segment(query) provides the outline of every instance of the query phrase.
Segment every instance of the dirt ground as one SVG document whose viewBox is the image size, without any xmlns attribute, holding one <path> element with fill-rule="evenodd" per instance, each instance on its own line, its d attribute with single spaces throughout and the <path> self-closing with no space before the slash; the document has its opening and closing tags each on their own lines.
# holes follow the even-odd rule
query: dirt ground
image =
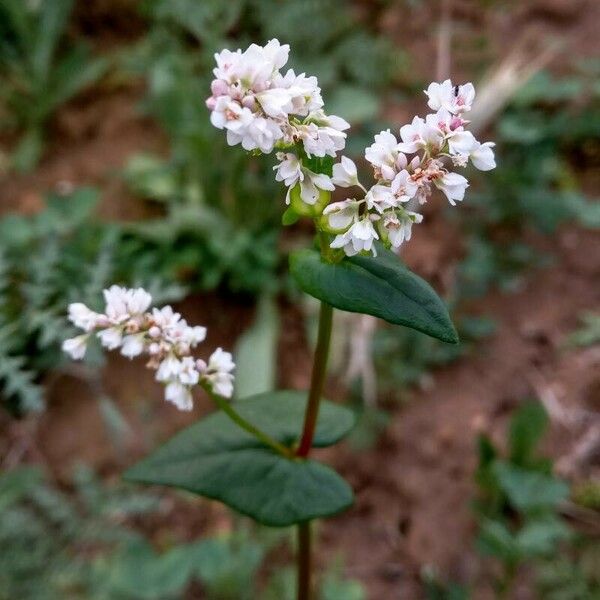
<svg viewBox="0 0 600 600">
<path fill-rule="evenodd" d="M 412 390 L 410 402 L 393 405 L 391 422 L 375 447 L 357 453 L 344 446 L 322 454 L 350 480 L 356 492 L 356 504 L 349 512 L 319 525 L 319 564 L 325 565 L 341 550 L 349 574 L 366 584 L 370 600 L 420 599 L 419 572 L 425 565 L 435 565 L 442 575 L 457 580 L 482 580 L 485 568 L 472 549 L 474 525 L 470 509 L 478 432 L 485 431 L 502 441 L 508 414 L 524 399 L 535 397 L 571 408 L 598 411 L 600 404 L 600 348 L 566 349 L 564 339 L 577 325 L 578 313 L 600 307 L 600 238 L 573 227 L 565 227 L 551 240 L 533 240 L 554 252 L 553 265 L 530 275 L 516 294 L 490 294 L 474 308 L 495 318 L 498 332 L 467 357 L 433 373 L 431 386 Z M 122 468 L 210 408 L 201 398 L 194 415 L 182 415 L 163 402 L 151 375 L 141 365 L 112 357 L 102 376 L 106 392 L 116 399 L 131 428 L 122 448 L 116 448 L 105 430 L 92 390 L 76 378 L 63 376 L 49 382 L 49 410 L 37 421 L 10 423 L 0 420 L 1 435 L 15 462 L 30 460 L 44 463 L 60 479 L 67 476 L 76 461 L 88 462 L 107 477 L 116 477 Z M 33 175 L 3 177 L 0 189 L 0 213 L 18 211 L 31 214 L 41 208 L 43 192 L 66 183 L 99 185 L 104 192 L 100 218 L 129 219 L 145 214 L 147 207 L 128 195 L 117 174 L 129 155 L 142 151 L 165 152 L 165 136 L 136 108 L 143 92 L 137 85 L 122 85 L 84 96 L 62 110 L 53 124 L 47 156 Z M 548 33 L 578 31 L 581 53 L 590 53 L 595 33 L 589 11 L 598 10 L 594 2 L 525 2 L 508 17 L 501 14 L 496 22 L 485 24 L 496 32 L 493 52 L 503 49 L 504 32 L 541 22 Z M 415 237 L 405 257 L 409 265 L 442 290 L 461 245 L 435 214 Z M 191 321 L 210 324 L 208 344 L 230 347 L 252 317 L 252 310 L 238 299 L 210 296 L 188 299 L 180 308 Z M 308 384 L 310 354 L 296 307 L 285 306 L 280 377 L 282 386 L 302 388 Z M 573 428 L 554 420 L 546 448 L 570 477 L 600 473 L 600 457 L 594 456 L 581 469 L 572 456 L 588 424 Z M 202 500 L 183 520 L 179 510 L 173 526 L 186 538 L 228 525 L 229 515 L 217 504 Z M 421 73 L 431 74 L 431 39 L 410 49 Z M 470 2 L 456 2 L 458 27 L 478 27 L 478 14 Z M 387 12 L 381 28 L 396 31 L 402 27 L 401 12 Z M 100 23 L 118 2 L 91 2 Z M 329 381 L 328 395 L 338 399 L 345 393 L 339 382 Z M 79 28 L 93 30 L 91 12 L 80 17 Z M 116 37 L 128 35 L 125 24 L 113 25 Z M 410 21 L 411 31 L 425 30 L 425 23 Z M 531 598 L 525 586 L 514 598 Z M 483 584 L 480 598 L 489 597 Z"/>
</svg>

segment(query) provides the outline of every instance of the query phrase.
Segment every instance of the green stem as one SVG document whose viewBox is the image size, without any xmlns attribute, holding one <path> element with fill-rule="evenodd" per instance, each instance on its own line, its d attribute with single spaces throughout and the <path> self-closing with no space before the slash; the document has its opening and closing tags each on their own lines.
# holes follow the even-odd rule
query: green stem
<svg viewBox="0 0 600 600">
<path fill-rule="evenodd" d="M 325 380 L 332 327 L 333 308 L 322 301 L 320 309 L 317 344 L 314 357 L 310 388 L 302 433 L 296 455 L 300 457 L 307 457 L 311 449 L 317 421 L 321 397 Z"/>
<path fill-rule="evenodd" d="M 213 393 L 210 389 L 205 388 L 206 392 L 222 411 L 226 413 L 236 424 L 246 431 L 254 436 L 267 446 L 273 449 L 280 454 L 288 458 L 294 458 L 294 451 L 280 443 L 245 419 L 234 409 L 229 401 L 222 397 Z"/>
<path fill-rule="evenodd" d="M 316 427 L 321 397 L 325 380 L 332 327 L 333 308 L 325 303 L 321 303 L 319 320 L 317 344 L 314 357 L 310 388 L 301 438 L 295 456 L 306 458 L 311 450 Z M 298 524 L 297 575 L 297 600 L 311 600 L 312 595 L 311 584 L 311 541 L 310 522 Z"/>
<path fill-rule="evenodd" d="M 311 527 L 310 522 L 305 522 L 298 525 L 298 539 L 297 562 L 297 600 L 310 600 L 311 596 Z"/>
</svg>

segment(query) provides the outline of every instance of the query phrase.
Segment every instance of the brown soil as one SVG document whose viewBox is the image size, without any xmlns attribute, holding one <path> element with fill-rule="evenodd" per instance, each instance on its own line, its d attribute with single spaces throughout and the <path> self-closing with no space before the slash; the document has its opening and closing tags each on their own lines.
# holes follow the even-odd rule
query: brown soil
<svg viewBox="0 0 600 600">
<path fill-rule="evenodd" d="M 472 500 L 477 434 L 485 430 L 501 441 L 509 412 L 521 401 L 549 390 L 565 405 L 597 410 L 600 402 L 599 349 L 565 349 L 565 336 L 576 327 L 578 313 L 600 306 L 600 239 L 589 233 L 568 226 L 551 241 L 536 240 L 556 252 L 556 263 L 526 279 L 520 292 L 511 295 L 491 294 L 474 307 L 498 321 L 498 332 L 466 358 L 434 373 L 431 387 L 412 390 L 410 403 L 392 405 L 392 421 L 374 448 L 356 452 L 345 446 L 322 454 L 350 480 L 356 492 L 356 505 L 347 513 L 320 525 L 319 565 L 326 565 L 337 552 L 345 556 L 348 573 L 366 584 L 370 600 L 420 599 L 419 571 L 432 564 L 447 578 L 480 580 L 485 567 L 472 550 L 474 524 L 468 503 Z M 85 461 L 109 477 L 211 408 L 201 397 L 193 415 L 179 413 L 160 399 L 161 391 L 141 364 L 111 357 L 101 377 L 106 393 L 116 401 L 131 430 L 119 446 L 105 428 L 92 389 L 78 379 L 64 375 L 49 383 L 49 409 L 37 420 L 18 423 L 0 422 L 3 435 L 2 451 L 7 463 L 34 461 L 43 463 L 62 481 L 77 461 Z M 31 213 L 40 209 L 45 190 L 68 185 L 98 185 L 103 193 L 101 216 L 112 219 L 136 218 L 147 213 L 149 207 L 126 194 L 117 172 L 135 151 L 166 152 L 166 143 L 156 125 L 141 116 L 136 107 L 143 91 L 134 85 L 81 98 L 60 112 L 52 126 L 47 156 L 33 175 L 5 177 L 0 188 L 0 213 L 15 211 Z M 460 252 L 460 243 L 436 213 L 412 241 L 406 257 L 408 263 L 442 291 L 452 276 L 453 260 Z M 191 321 L 209 324 L 209 345 L 231 346 L 250 321 L 254 310 L 242 299 L 208 296 L 189 299 L 179 308 Z M 160 535 L 173 526 L 185 539 L 230 525 L 229 515 L 220 505 L 206 501 L 193 504 L 167 492 L 170 507 L 163 522 L 143 524 Z M 308 384 L 310 355 L 298 307 L 284 305 L 279 379 L 282 386 L 305 388 Z M 517 27 L 532 19 L 560 29 L 579 27 L 583 54 L 588 50 L 593 21 L 574 14 L 570 6 L 592 7 L 595 3 L 547 1 L 523 3 L 512 18 Z M 556 457 L 569 455 L 580 432 L 554 423 L 547 449 Z M 112 31 L 108 8 L 114 1 L 92 2 L 107 31 Z M 479 13 L 466 2 L 457 2 L 462 20 Z M 387 31 L 400 29 L 399 12 L 386 15 Z M 328 389 L 330 397 L 342 398 L 345 390 L 333 380 Z M 415 57 L 432 56 L 430 39 L 421 51 L 413 47 Z M 78 29 L 87 33 L 90 21 L 87 11 L 79 20 Z M 600 463 L 591 463 L 585 475 L 597 473 Z M 419 73 L 429 74 L 432 68 L 423 66 Z M 410 25 L 426 31 L 425 23 Z M 531 598 L 524 589 L 518 598 Z M 174 510 L 183 502 L 188 510 Z M 114 27 L 128 30 L 121 21 Z M 481 599 L 488 593 L 482 584 Z"/>
</svg>

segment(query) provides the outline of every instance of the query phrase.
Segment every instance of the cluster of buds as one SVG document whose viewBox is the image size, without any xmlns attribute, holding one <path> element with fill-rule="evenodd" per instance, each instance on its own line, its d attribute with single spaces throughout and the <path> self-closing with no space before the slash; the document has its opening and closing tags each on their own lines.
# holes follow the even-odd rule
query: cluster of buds
<svg viewBox="0 0 600 600">
<path fill-rule="evenodd" d="M 226 130 L 228 144 L 233 145 L 241 144 L 244 149 L 270 153 L 277 145 L 281 147 L 301 144 L 307 156 L 333 156 L 345 146 L 346 130 L 350 125 L 341 118 L 326 115 L 323 110 L 323 101 L 316 77 L 297 74 L 290 68 L 284 75 L 279 71 L 288 61 L 289 45 L 282 45 L 274 38 L 263 47 L 253 44 L 243 52 L 239 49 L 234 52 L 226 49 L 215 55 L 217 66 L 214 71 L 215 78 L 211 85 L 211 95 L 205 103 L 211 112 L 211 122 L 215 127 Z"/>
<path fill-rule="evenodd" d="M 480 143 L 465 127 L 470 123 L 462 116 L 470 110 L 476 91 L 471 83 L 454 87 L 449 79 L 441 83 L 432 83 L 425 92 L 429 99 L 428 106 L 436 112 L 422 118 L 417 116 L 408 124 L 400 128 L 400 142 L 389 130 L 376 134 L 374 143 L 365 150 L 365 158 L 372 166 L 376 183 L 367 191 L 358 181 L 356 165 L 344 156 L 339 164 L 334 165 L 332 182 L 339 187 L 360 187 L 364 193 L 363 199 L 352 198 L 328 205 L 323 212 L 323 228 L 337 235 L 331 244 L 331 248 L 342 248 L 347 255 L 375 252 L 374 241 L 379 240 L 388 247 L 399 248 L 403 242 L 410 240 L 413 224 L 422 222 L 423 216 L 417 211 L 429 198 L 434 187 L 442 191 L 452 205 L 463 200 L 468 181 L 464 176 L 448 169 L 448 165 L 455 167 L 466 167 L 470 161 L 476 168 L 486 171 L 495 168 L 493 142 Z"/>
<path fill-rule="evenodd" d="M 142 288 L 128 289 L 114 285 L 104 292 L 105 306 L 104 313 L 94 312 L 82 303 L 71 303 L 68 308 L 69 320 L 85 332 L 81 335 L 65 340 L 62 347 L 72 358 L 78 360 L 84 357 L 91 336 L 95 334 L 103 347 L 109 350 L 120 349 L 121 354 L 129 358 L 144 355 L 149 357 L 147 366 L 156 371 L 156 379 L 165 385 L 165 399 L 174 404 L 181 410 L 191 410 L 193 406 L 192 388 L 199 384 L 224 397 L 231 398 L 233 391 L 233 370 L 235 366 L 231 354 L 219 348 L 212 353 L 207 362 L 193 357 L 192 350 L 206 338 L 206 328 L 199 326 L 191 326 L 170 306 L 149 310 L 152 302 L 152 296 Z"/>
</svg>

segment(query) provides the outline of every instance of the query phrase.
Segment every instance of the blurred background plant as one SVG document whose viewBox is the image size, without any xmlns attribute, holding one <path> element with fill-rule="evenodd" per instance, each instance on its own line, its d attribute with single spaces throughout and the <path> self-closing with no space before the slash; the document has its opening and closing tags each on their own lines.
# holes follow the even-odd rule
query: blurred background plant
<svg viewBox="0 0 600 600">
<path fill-rule="evenodd" d="M 11 552 L 3 552 L 0 558 L 0 599 L 28 598 L 44 600 L 61 600 L 65 598 L 151 600 L 182 598 L 189 589 L 199 585 L 206 600 L 250 600 L 258 597 L 275 600 L 293 599 L 294 589 L 293 571 L 285 568 L 285 560 L 277 559 L 277 570 L 269 564 L 275 553 L 289 554 L 286 532 L 257 527 L 240 518 L 235 530 L 207 536 L 197 543 L 169 539 L 159 529 L 155 535 L 164 539 L 157 545 L 151 538 L 151 533 L 134 528 L 141 517 L 168 520 L 177 508 L 170 499 L 124 485 L 103 483 L 88 467 L 79 466 L 74 473 L 68 490 L 58 489 L 38 468 L 24 467 L 0 474 L 0 542 Z M 340 564 L 335 562 L 322 576 L 318 600 L 364 600 L 365 596 L 359 584 L 340 575 Z M 179 500 L 179 508 L 193 501 L 183 496 Z"/>
<path fill-rule="evenodd" d="M 65 48 L 65 40 L 74 0 L 33 1 L 5 0 L 0 5 L 0 75 L 2 82 L 0 89 L 0 131 L 7 129 L 16 133 L 19 139 L 11 153 L 10 164 L 19 171 L 27 171 L 35 167 L 41 157 L 44 145 L 44 129 L 49 119 L 58 108 L 82 90 L 99 79 L 108 67 L 106 59 L 92 57 L 86 45 L 80 41 L 72 43 Z"/>
<path fill-rule="evenodd" d="M 496 594 L 500 597 L 511 597 L 520 570 L 526 566 L 534 566 L 541 598 L 572 599 L 595 598 L 600 592 L 600 582 L 597 569 L 600 553 L 592 535 L 572 528 L 562 515 L 572 503 L 568 484 L 553 474 L 553 461 L 537 453 L 537 447 L 548 426 L 548 417 L 541 404 L 527 401 L 514 413 L 509 426 L 507 451 L 504 456 L 487 436 L 481 435 L 479 443 L 479 465 L 475 478 L 480 492 L 475 507 L 479 528 L 477 543 L 478 549 L 483 555 L 493 557 L 501 568 L 494 577 Z"/>
</svg>

